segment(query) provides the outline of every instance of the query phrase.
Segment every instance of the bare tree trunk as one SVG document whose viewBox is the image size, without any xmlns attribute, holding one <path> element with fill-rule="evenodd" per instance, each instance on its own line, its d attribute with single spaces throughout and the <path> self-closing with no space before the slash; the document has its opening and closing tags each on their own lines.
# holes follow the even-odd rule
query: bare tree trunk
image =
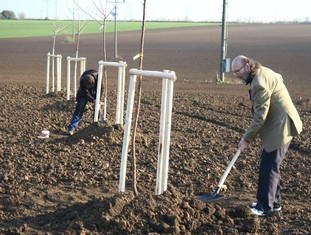
<svg viewBox="0 0 311 235">
<path fill-rule="evenodd" d="M 133 186 L 134 195 L 137 196 L 138 193 L 137 188 L 137 174 L 136 163 L 135 148 L 136 132 L 138 123 L 139 111 L 140 113 L 141 98 L 142 76 L 140 76 L 138 82 L 137 93 L 138 93 L 136 101 L 136 110 L 132 135 L 132 156 L 133 176 L 133 182 L 132 186 Z M 145 26 L 145 16 L 146 4 L 146 0 L 144 0 L 142 28 L 141 37 L 140 52 L 140 56 L 139 69 L 142 70 L 143 66 L 143 52 L 144 46 Z"/>
<path fill-rule="evenodd" d="M 55 83 L 54 85 L 55 77 L 55 59 L 54 54 L 55 56 L 55 49 L 56 37 L 56 33 L 55 31 L 53 37 L 53 41 L 52 56 L 53 54 L 52 61 L 52 90 L 54 94 L 55 90 Z"/>
<path fill-rule="evenodd" d="M 106 40 L 106 28 L 105 30 L 106 26 L 106 20 L 104 20 L 102 28 L 103 32 L 103 60 L 106 61 L 106 42 L 105 44 Z"/>
<path fill-rule="evenodd" d="M 106 106 L 107 96 L 107 92 L 108 88 L 107 87 L 108 83 L 107 66 L 103 66 L 104 68 L 104 78 L 102 82 L 104 83 L 104 102 Z M 105 31 L 106 25 L 106 18 L 104 19 L 103 32 L 103 59 L 105 63 L 107 60 L 106 43 L 106 29 Z"/>
<path fill-rule="evenodd" d="M 72 1 L 85 13 L 90 16 L 94 20 L 100 24 L 103 31 L 103 61 L 107 62 L 106 49 L 106 21 L 107 17 L 112 13 L 110 12 L 107 16 L 106 11 L 107 6 L 107 2 L 106 0 L 106 5 L 105 7 L 103 6 L 101 1 L 99 1 L 100 5 L 101 6 L 97 6 L 93 0 L 93 4 L 98 11 L 99 13 L 103 15 L 103 23 L 102 23 L 95 18 L 94 18 L 93 14 L 91 14 L 89 13 L 79 6 L 79 4 L 74 0 Z M 107 82 L 108 78 L 107 71 L 107 66 L 104 66 L 104 77 L 102 82 L 104 83 L 104 102 L 106 106 L 107 94 Z"/>
<path fill-rule="evenodd" d="M 79 29 L 76 35 L 75 34 L 75 39 L 74 39 L 76 42 L 76 58 L 78 58 L 79 54 L 79 46 L 80 36 Z M 74 80 L 75 78 L 76 79 L 77 75 L 77 70 L 78 62 L 79 61 L 75 60 L 74 73 Z M 76 80 L 75 81 L 75 85 L 76 84 Z M 79 76 L 80 78 L 80 75 Z M 79 79 L 78 80 L 79 82 Z"/>
<path fill-rule="evenodd" d="M 56 35 L 55 31 L 53 37 L 52 50 L 52 54 L 54 57 L 55 49 Z"/>
</svg>

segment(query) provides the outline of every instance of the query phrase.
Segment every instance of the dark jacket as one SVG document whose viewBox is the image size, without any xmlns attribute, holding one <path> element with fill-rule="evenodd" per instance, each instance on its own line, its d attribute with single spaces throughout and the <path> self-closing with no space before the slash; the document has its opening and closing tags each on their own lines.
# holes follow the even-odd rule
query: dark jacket
<svg viewBox="0 0 311 235">
<path fill-rule="evenodd" d="M 90 102 L 94 102 L 96 98 L 98 77 L 98 71 L 94 69 L 91 69 L 87 70 L 81 75 L 80 80 L 80 86 L 77 93 L 76 101 L 78 101 L 80 98 L 85 97 Z M 92 88 L 87 88 L 85 85 L 85 81 L 87 80 L 88 76 L 93 76 L 95 80 L 95 86 Z M 101 101 L 103 96 L 104 90 L 104 88 L 103 81 L 101 85 L 100 99 Z"/>
</svg>

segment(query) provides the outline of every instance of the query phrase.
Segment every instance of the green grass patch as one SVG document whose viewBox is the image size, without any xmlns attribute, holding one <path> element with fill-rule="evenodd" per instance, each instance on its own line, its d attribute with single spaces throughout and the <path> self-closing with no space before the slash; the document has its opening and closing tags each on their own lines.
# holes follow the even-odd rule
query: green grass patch
<svg viewBox="0 0 311 235">
<path fill-rule="evenodd" d="M 79 30 L 79 24 L 80 26 L 80 31 L 82 27 L 83 29 L 82 34 L 93 33 L 102 33 L 101 25 L 95 21 L 80 21 L 80 23 L 77 21 L 61 20 L 57 21 L 49 20 L 0 20 L 0 38 L 8 38 L 27 37 L 48 36 L 52 36 L 55 31 L 59 31 L 56 35 L 71 35 Z M 146 22 L 146 29 L 166 28 L 181 27 L 201 26 L 212 25 L 220 25 L 220 23 L 196 22 Z M 124 21 L 120 21 L 116 23 L 118 32 L 124 31 L 137 30 L 141 30 L 142 22 Z M 105 28 L 106 32 L 114 32 L 114 21 L 107 21 Z"/>
</svg>

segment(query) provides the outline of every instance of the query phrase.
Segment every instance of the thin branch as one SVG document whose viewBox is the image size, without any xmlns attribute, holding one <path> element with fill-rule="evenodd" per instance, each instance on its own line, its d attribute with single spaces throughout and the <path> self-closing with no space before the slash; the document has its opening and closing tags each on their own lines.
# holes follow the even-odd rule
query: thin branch
<svg viewBox="0 0 311 235">
<path fill-rule="evenodd" d="M 100 9 L 94 1 L 95 0 L 92 0 L 93 4 L 100 13 L 105 16 L 106 19 L 106 12 L 104 11 L 106 11 L 103 7 L 102 5 L 101 8 L 103 9 Z"/>
<path fill-rule="evenodd" d="M 75 0 L 73 0 L 73 1 L 79 9 L 83 11 L 83 12 L 89 16 L 100 25 L 102 25 L 102 23 L 95 18 L 90 14 L 78 5 Z"/>
</svg>

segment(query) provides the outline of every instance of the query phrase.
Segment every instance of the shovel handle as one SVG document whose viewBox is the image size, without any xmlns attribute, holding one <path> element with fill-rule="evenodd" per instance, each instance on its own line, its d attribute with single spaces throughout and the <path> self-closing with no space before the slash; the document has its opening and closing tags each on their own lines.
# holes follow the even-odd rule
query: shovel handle
<svg viewBox="0 0 311 235">
<path fill-rule="evenodd" d="M 235 162 L 239 156 L 241 152 L 241 151 L 239 148 L 230 162 L 227 168 L 223 174 L 218 184 L 217 190 L 217 194 L 219 193 L 220 189 L 221 189 L 223 184 L 232 168 Z"/>
</svg>

